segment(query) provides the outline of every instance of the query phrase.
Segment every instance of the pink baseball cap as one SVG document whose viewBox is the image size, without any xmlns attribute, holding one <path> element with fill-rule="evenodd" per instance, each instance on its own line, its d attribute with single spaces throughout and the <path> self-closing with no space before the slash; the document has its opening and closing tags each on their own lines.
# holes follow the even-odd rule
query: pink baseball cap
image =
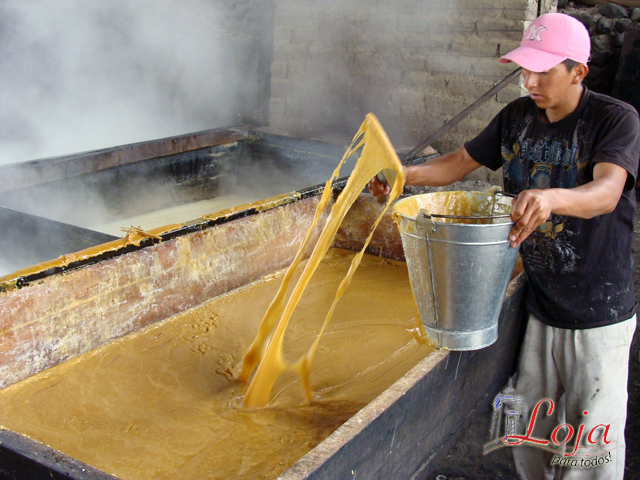
<svg viewBox="0 0 640 480">
<path fill-rule="evenodd" d="M 559 13 L 550 13 L 541 16 L 531 23 L 526 30 L 519 47 L 501 57 L 500 62 L 505 63 L 514 62 L 526 69 L 535 72 L 542 72 L 550 69 L 567 59 L 585 64 L 589 61 L 591 43 L 588 31 L 580 21 L 568 15 Z"/>
</svg>

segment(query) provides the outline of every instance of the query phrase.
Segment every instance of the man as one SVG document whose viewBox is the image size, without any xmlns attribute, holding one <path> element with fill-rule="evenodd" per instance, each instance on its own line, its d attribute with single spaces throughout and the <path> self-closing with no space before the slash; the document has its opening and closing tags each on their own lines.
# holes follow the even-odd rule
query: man
<svg viewBox="0 0 640 480">
<path fill-rule="evenodd" d="M 529 318 L 520 360 L 516 389 L 530 409 L 542 399 L 552 399 L 553 410 L 547 401 L 539 409 L 532 437 L 550 440 L 556 427 L 569 423 L 575 433 L 565 444 L 568 455 L 573 449 L 580 425 L 585 425 L 576 455 L 577 467 L 552 466 L 554 454 L 535 446 L 512 447 L 517 471 L 522 479 L 623 479 L 624 469 L 624 429 L 626 413 L 629 349 L 636 323 L 632 271 L 631 244 L 636 203 L 634 188 L 640 153 L 640 125 L 637 112 L 625 103 L 587 90 L 581 83 L 589 71 L 590 38 L 582 23 L 564 14 L 543 15 L 529 26 L 519 47 L 499 60 L 523 66 L 524 85 L 530 95 L 516 100 L 503 109 L 481 134 L 457 151 L 418 166 L 405 167 L 407 185 L 441 186 L 461 179 L 481 165 L 494 169 L 503 168 L 504 190 L 518 195 L 513 201 L 511 246 L 519 246 L 530 285 L 526 302 Z M 388 195 L 388 187 L 373 179 L 368 188 L 376 196 Z M 565 426 L 556 431 L 555 440 L 560 444 L 569 436 L 570 428 Z M 586 467 L 582 459 L 602 458 L 600 466 Z"/>
</svg>

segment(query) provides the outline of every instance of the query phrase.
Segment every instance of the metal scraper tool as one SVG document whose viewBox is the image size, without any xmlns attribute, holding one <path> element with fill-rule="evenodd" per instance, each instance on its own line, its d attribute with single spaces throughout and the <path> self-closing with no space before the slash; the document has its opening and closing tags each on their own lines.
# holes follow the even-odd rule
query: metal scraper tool
<svg viewBox="0 0 640 480">
<path fill-rule="evenodd" d="M 397 172 L 391 169 L 384 169 L 377 174 L 377 179 L 380 183 L 388 185 L 392 190 L 397 176 Z M 387 197 L 377 197 L 378 203 L 383 203 L 387 201 Z"/>
</svg>

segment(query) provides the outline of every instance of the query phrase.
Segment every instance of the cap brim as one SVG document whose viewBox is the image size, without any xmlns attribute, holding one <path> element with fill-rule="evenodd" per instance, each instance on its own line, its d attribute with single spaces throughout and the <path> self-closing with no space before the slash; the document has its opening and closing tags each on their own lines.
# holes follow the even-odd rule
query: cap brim
<svg viewBox="0 0 640 480">
<path fill-rule="evenodd" d="M 505 63 L 513 62 L 528 70 L 535 72 L 542 72 L 547 71 L 564 61 L 566 57 L 541 51 L 535 48 L 520 46 L 500 58 L 500 62 Z"/>
</svg>

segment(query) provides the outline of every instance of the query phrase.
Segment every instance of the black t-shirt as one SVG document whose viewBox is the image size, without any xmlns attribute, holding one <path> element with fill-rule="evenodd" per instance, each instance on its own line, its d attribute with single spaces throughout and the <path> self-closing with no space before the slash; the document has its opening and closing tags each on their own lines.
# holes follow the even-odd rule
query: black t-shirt
<svg viewBox="0 0 640 480">
<path fill-rule="evenodd" d="M 632 282 L 633 262 L 631 252 L 633 233 L 633 220 L 636 204 L 634 188 L 640 154 L 640 123 L 635 109 L 621 101 L 586 90 L 576 111 L 559 121 L 549 124 L 542 120 L 541 111 L 530 97 L 520 98 L 506 106 L 476 138 L 464 145 L 473 160 L 494 170 L 503 167 L 504 187 L 507 192 L 517 194 L 526 189 L 573 188 L 593 180 L 593 166 L 600 161 L 621 165 L 628 173 L 624 192 L 614 211 L 588 220 L 554 214 L 522 243 L 520 252 L 531 287 L 527 296 L 527 310 L 545 323 L 554 327 L 578 329 L 609 325 L 631 318 L 635 311 L 635 296 Z"/>
</svg>

